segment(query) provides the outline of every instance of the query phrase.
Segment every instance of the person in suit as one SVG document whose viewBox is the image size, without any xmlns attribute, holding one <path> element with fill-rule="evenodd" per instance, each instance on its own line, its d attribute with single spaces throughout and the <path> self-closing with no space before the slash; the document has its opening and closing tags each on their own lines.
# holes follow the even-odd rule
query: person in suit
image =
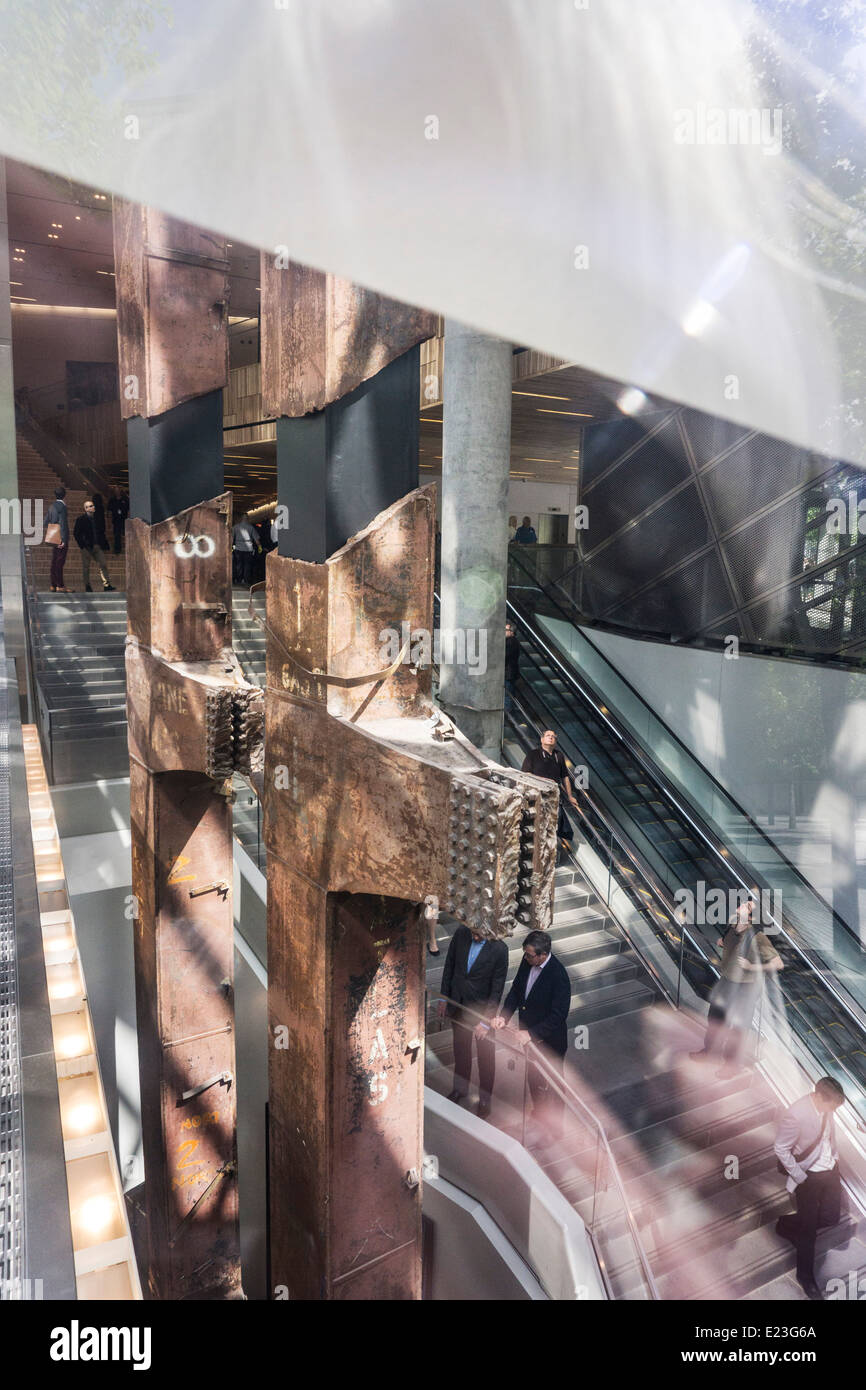
<svg viewBox="0 0 866 1390">
<path fill-rule="evenodd" d="M 494 1027 L 504 1028 L 516 1012 L 518 1017 L 517 1037 L 524 1045 L 530 1041 L 543 1049 L 549 1062 L 561 1073 L 567 1046 L 567 1020 L 570 1008 L 571 992 L 569 977 L 561 961 L 553 955 L 551 938 L 546 932 L 535 930 L 529 933 L 523 942 L 523 958 L 498 1017 L 493 1020 Z M 528 1082 L 536 1118 L 557 1138 L 562 1129 L 562 1107 L 542 1071 L 530 1062 L 528 1066 Z"/>
<path fill-rule="evenodd" d="M 488 1024 L 474 1019 L 478 1013 L 491 1019 L 500 1004 L 508 967 L 508 949 L 504 941 L 487 939 L 478 932 L 460 924 L 451 937 L 443 971 L 441 993 L 448 998 L 440 1002 L 440 1016 L 448 1015 L 452 1024 L 454 1048 L 454 1085 L 448 1099 L 458 1103 L 468 1095 L 471 1072 L 473 1036 L 476 1042 L 479 1078 L 479 1101 L 475 1112 L 482 1118 L 489 1116 L 495 1076 L 495 1050 Z"/>
<path fill-rule="evenodd" d="M 834 1113 L 845 1100 L 841 1085 L 833 1078 L 825 1076 L 818 1080 L 812 1093 L 796 1102 L 785 1111 L 778 1124 L 774 1148 L 781 1168 L 788 1174 L 787 1189 L 794 1196 L 796 1214 L 783 1215 L 776 1224 L 776 1232 L 795 1245 L 797 1254 L 796 1278 L 810 1299 L 819 1301 L 824 1297 L 814 1278 L 815 1243 L 819 1226 L 835 1225 L 841 1217 L 841 1184 L 839 1175 Z"/>
</svg>

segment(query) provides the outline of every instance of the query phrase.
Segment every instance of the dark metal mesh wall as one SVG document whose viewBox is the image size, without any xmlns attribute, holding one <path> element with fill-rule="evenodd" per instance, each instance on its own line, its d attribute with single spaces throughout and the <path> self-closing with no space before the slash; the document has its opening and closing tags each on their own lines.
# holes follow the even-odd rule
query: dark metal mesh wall
<svg viewBox="0 0 866 1390">
<path fill-rule="evenodd" d="M 577 548 L 555 582 L 586 619 L 620 630 L 653 634 L 682 642 L 722 642 L 730 634 L 756 649 L 863 664 L 866 660 L 866 471 L 691 410 L 677 409 L 642 420 L 627 418 L 584 428 L 581 457 L 580 502 L 588 508 L 588 528 L 578 532 Z"/>
</svg>

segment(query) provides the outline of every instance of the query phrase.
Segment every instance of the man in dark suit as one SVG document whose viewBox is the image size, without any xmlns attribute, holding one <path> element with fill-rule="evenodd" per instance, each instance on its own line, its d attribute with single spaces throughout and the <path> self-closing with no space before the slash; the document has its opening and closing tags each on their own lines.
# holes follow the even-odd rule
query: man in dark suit
<svg viewBox="0 0 866 1390">
<path fill-rule="evenodd" d="M 525 1044 L 530 1041 L 543 1049 L 548 1063 L 561 1073 L 567 1046 L 567 1020 L 570 1009 L 571 991 L 569 977 L 562 963 L 553 955 L 551 938 L 546 932 L 534 930 L 525 937 L 523 957 L 499 1016 L 493 1020 L 495 1028 L 504 1028 L 514 1013 L 518 1014 L 518 1038 Z M 562 1129 L 562 1106 L 541 1070 L 529 1062 L 528 1082 L 537 1118 L 557 1138 Z"/>
<path fill-rule="evenodd" d="M 508 967 L 508 949 L 504 941 L 486 939 L 479 933 L 460 924 L 451 938 L 443 972 L 441 991 L 448 999 L 440 1002 L 440 1016 L 447 1011 L 452 1023 L 454 1047 L 454 1087 L 447 1098 L 458 1103 L 468 1095 L 472 1062 L 472 1040 L 476 1039 L 480 1097 L 476 1112 L 482 1118 L 489 1116 L 495 1075 L 495 1049 L 486 1024 L 475 1017 L 479 1014 L 491 1019 L 500 1003 Z"/>
</svg>

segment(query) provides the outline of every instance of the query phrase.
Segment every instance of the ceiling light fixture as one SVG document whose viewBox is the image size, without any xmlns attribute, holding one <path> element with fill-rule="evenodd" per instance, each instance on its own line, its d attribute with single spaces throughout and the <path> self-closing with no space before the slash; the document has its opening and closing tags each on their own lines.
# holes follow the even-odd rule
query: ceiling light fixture
<svg viewBox="0 0 866 1390">
<path fill-rule="evenodd" d="M 552 399 L 560 401 L 572 401 L 570 397 L 549 394 L 545 393 L 536 393 L 516 390 L 512 390 L 512 395 L 516 395 L 526 397 L 546 399 Z"/>
<path fill-rule="evenodd" d="M 550 413 L 560 415 L 572 416 L 584 418 L 593 418 L 591 414 L 584 412 L 569 412 L 547 408 L 537 408 L 538 413 Z"/>
</svg>

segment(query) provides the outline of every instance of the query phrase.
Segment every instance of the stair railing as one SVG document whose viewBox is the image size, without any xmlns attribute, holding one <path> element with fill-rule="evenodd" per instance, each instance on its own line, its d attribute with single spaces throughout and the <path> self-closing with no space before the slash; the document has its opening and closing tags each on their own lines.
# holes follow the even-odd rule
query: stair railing
<svg viewBox="0 0 866 1390">
<path fill-rule="evenodd" d="M 440 1003 L 457 1008 L 473 1027 L 482 1025 L 489 1030 L 489 1040 L 508 1055 L 510 1069 L 522 1064 L 522 1102 L 518 1119 L 521 1145 L 526 1148 L 530 1068 L 534 1068 L 543 1079 L 547 1089 L 553 1091 L 564 1113 L 563 1135 L 565 1148 L 571 1153 L 573 1146 L 566 1137 L 579 1144 L 582 1133 L 590 1132 L 596 1147 L 584 1147 L 586 1159 L 584 1178 L 592 1174 L 592 1204 L 590 1218 L 584 1222 L 609 1299 L 617 1297 L 611 1279 L 611 1263 L 606 1257 L 607 1242 L 617 1239 L 615 1213 L 624 1218 L 640 1272 L 644 1294 L 655 1301 L 661 1297 L 640 1235 L 605 1127 L 595 1112 L 551 1062 L 544 1050 L 532 1042 L 519 1043 L 508 1028 L 495 1029 L 490 1026 L 490 1017 L 456 1001 L 438 991 L 428 992 L 428 1033 L 439 1031 L 430 1024 L 444 1023 Z M 619 1213 L 601 1205 L 599 1197 L 606 1192 L 614 1192 Z M 571 1155 L 576 1162 L 579 1149 Z"/>
</svg>

